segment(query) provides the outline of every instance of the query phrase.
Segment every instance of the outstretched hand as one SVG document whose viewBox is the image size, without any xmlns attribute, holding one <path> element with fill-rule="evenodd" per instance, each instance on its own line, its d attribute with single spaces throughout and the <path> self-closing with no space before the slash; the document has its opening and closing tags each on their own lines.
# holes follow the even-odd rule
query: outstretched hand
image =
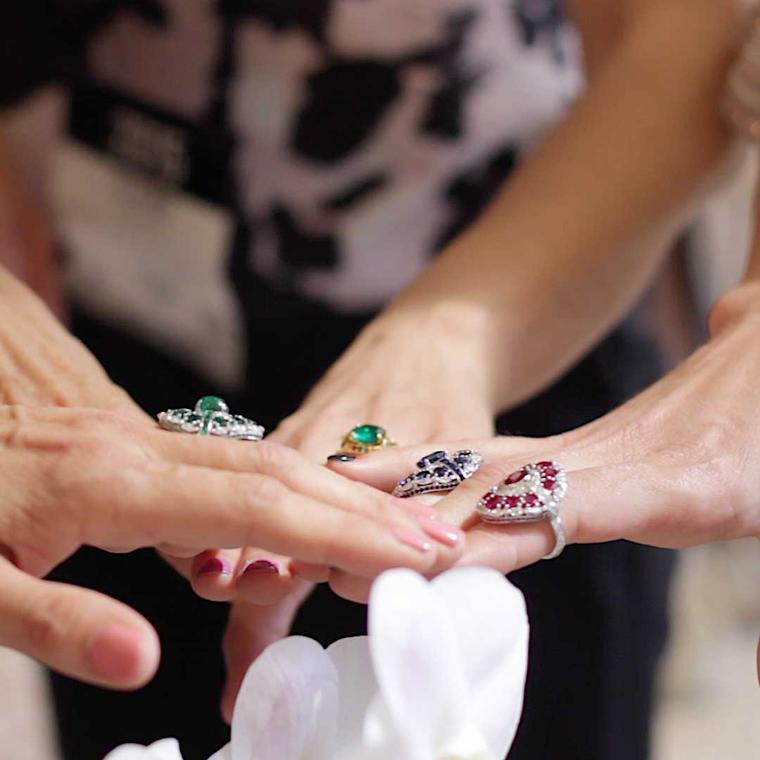
<svg viewBox="0 0 760 760">
<path fill-rule="evenodd" d="M 481 496 L 524 464 L 554 458 L 567 469 L 569 489 L 559 508 L 569 543 L 589 543 L 625 539 L 641 543 L 673 548 L 747 536 L 760 537 L 760 467 L 756 464 L 760 443 L 760 409 L 756 379 L 760 374 L 760 314 L 728 305 L 713 313 L 712 340 L 662 380 L 614 412 L 576 431 L 545 439 L 502 438 L 437 443 L 439 449 L 472 448 L 483 454 L 486 463 L 473 477 L 436 503 L 442 518 L 467 529 L 467 548 L 459 564 L 488 565 L 506 573 L 539 560 L 554 547 L 554 535 L 546 521 L 516 525 L 495 525 L 479 521 L 474 507 Z M 331 469 L 388 492 L 430 446 L 380 452 L 351 463 L 331 463 Z M 366 584 L 337 570 L 331 574 L 331 583 L 341 593 L 356 595 L 366 593 Z"/>
</svg>

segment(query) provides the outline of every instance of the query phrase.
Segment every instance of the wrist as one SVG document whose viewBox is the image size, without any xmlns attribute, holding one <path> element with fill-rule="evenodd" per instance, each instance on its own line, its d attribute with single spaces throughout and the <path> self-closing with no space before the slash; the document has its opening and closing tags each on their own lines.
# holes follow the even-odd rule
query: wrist
<svg viewBox="0 0 760 760">
<path fill-rule="evenodd" d="M 486 309 L 479 304 L 451 299 L 424 301 L 402 297 L 393 303 L 366 328 L 357 343 L 385 344 L 392 353 L 402 357 L 413 352 L 416 361 L 427 363 L 432 370 L 449 378 L 456 375 L 463 391 L 484 399 L 492 413 L 499 411 L 499 394 L 497 364 L 494 360 L 494 321 Z"/>
</svg>

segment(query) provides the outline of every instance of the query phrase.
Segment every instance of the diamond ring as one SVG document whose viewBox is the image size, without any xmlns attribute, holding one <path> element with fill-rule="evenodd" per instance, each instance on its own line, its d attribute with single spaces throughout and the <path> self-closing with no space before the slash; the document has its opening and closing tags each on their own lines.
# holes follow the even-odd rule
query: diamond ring
<svg viewBox="0 0 760 760">
<path fill-rule="evenodd" d="M 158 415 L 158 422 L 161 428 L 172 431 L 198 435 L 210 435 L 248 441 L 260 441 L 264 437 L 265 429 L 254 421 L 240 415 L 230 414 L 228 406 L 222 399 L 216 396 L 205 396 L 198 401 L 193 410 L 187 408 L 173 409 L 162 412 Z"/>
<path fill-rule="evenodd" d="M 445 451 L 436 451 L 422 458 L 417 464 L 417 470 L 398 482 L 393 492 L 394 496 L 405 498 L 413 497 L 424 493 L 446 491 L 452 490 L 475 473 L 483 463 L 483 458 L 479 453 L 469 450 L 460 450 L 451 455 Z"/>
<path fill-rule="evenodd" d="M 566 536 L 559 512 L 559 506 L 567 491 L 567 473 L 558 463 L 551 461 L 541 461 L 536 463 L 527 464 L 493 487 L 477 502 L 476 510 L 481 519 L 486 522 L 500 524 L 532 522 L 548 519 L 555 537 L 555 548 L 543 559 L 554 559 L 561 554 L 567 543 Z"/>
</svg>

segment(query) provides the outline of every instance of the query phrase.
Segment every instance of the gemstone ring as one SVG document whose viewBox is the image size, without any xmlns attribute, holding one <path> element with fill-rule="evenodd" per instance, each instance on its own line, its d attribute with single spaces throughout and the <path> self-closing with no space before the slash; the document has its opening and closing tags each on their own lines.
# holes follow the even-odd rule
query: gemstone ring
<svg viewBox="0 0 760 760">
<path fill-rule="evenodd" d="M 340 445 L 339 454 L 361 455 L 384 448 L 396 445 L 391 439 L 384 428 L 371 424 L 365 424 L 355 427 L 345 435 Z"/>
<path fill-rule="evenodd" d="M 555 461 L 541 461 L 536 463 L 527 464 L 490 489 L 477 503 L 476 510 L 480 518 L 485 522 L 501 524 L 532 522 L 548 519 L 555 536 L 554 550 L 543 559 L 554 559 L 561 554 L 567 543 L 565 531 L 559 513 L 559 506 L 567 491 L 567 472 Z"/>
<path fill-rule="evenodd" d="M 393 495 L 402 498 L 410 498 L 424 493 L 433 492 L 450 491 L 472 476 L 480 467 L 483 463 L 483 457 L 478 453 L 471 450 L 460 450 L 451 455 L 445 451 L 436 451 L 422 458 L 417 464 L 417 471 L 400 480 L 394 489 Z"/>
<path fill-rule="evenodd" d="M 158 415 L 158 422 L 161 428 L 172 431 L 198 435 L 210 435 L 246 441 L 261 441 L 266 431 L 262 426 L 244 416 L 231 414 L 225 401 L 217 396 L 204 396 L 196 404 L 193 410 L 186 408 L 166 410 Z"/>
</svg>

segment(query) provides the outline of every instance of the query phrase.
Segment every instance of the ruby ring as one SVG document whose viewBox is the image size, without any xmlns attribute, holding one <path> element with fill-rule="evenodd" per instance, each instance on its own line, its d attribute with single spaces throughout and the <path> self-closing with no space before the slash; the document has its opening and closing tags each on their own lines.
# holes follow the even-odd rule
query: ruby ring
<svg viewBox="0 0 760 760">
<path fill-rule="evenodd" d="M 548 519 L 555 537 L 555 548 L 543 559 L 554 559 L 561 554 L 567 543 L 564 529 L 559 512 L 559 506 L 567 491 L 567 472 L 555 461 L 541 461 L 526 465 L 513 473 L 490 489 L 477 503 L 476 510 L 481 519 L 486 522 L 500 524 L 534 522 Z"/>
</svg>

